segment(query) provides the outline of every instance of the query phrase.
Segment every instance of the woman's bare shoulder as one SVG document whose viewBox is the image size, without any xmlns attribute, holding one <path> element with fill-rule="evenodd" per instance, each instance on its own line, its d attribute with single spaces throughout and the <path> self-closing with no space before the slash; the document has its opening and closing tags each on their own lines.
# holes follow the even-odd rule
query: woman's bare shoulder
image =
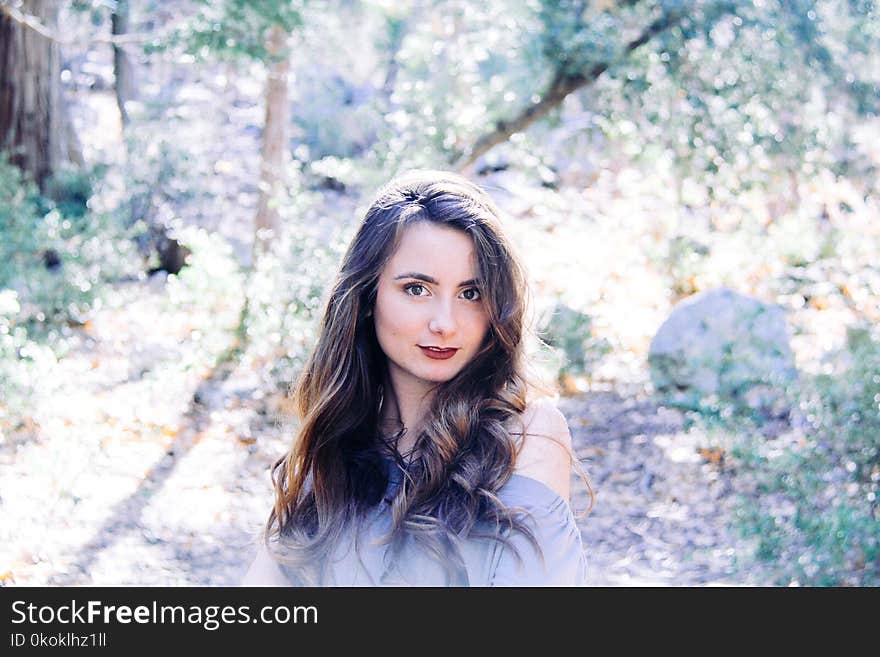
<svg viewBox="0 0 880 657">
<path fill-rule="evenodd" d="M 570 478 L 572 445 L 570 431 L 566 420 L 551 398 L 541 398 L 529 402 L 521 417 L 522 443 L 515 464 L 515 473 L 533 478 L 545 484 L 568 501 L 570 492 Z"/>
</svg>

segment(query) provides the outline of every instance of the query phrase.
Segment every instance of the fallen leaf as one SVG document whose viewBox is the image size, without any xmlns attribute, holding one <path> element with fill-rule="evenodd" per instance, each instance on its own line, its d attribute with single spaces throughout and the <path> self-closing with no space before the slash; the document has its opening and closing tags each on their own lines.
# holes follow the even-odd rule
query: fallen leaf
<svg viewBox="0 0 880 657">
<path fill-rule="evenodd" d="M 577 395 L 579 391 L 572 376 L 564 375 L 560 378 L 561 394 L 564 396 L 568 396 Z"/>
<path fill-rule="evenodd" d="M 810 306 L 818 310 L 826 310 L 830 308 L 829 300 L 825 297 L 821 296 L 810 297 L 809 304 Z"/>
<path fill-rule="evenodd" d="M 710 448 L 698 448 L 697 453 L 706 460 L 716 465 L 722 464 L 724 460 L 725 456 L 724 450 L 719 447 L 714 447 Z"/>
</svg>

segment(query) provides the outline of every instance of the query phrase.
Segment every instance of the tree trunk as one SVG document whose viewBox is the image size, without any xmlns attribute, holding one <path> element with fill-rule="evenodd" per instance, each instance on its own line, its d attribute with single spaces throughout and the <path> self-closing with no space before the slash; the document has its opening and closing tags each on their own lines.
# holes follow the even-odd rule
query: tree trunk
<svg viewBox="0 0 880 657">
<path fill-rule="evenodd" d="M 55 41 L 13 19 L 6 12 L 0 12 L 0 151 L 8 151 L 12 162 L 33 178 L 43 190 L 49 178 L 67 158 L 68 146 L 61 101 L 59 45 Z M 43 25 L 53 30 L 57 23 L 58 0 L 22 0 L 21 13 L 34 17 Z"/>
<path fill-rule="evenodd" d="M 255 218 L 254 259 L 267 250 L 278 231 L 280 220 L 276 203 L 281 186 L 288 147 L 288 125 L 290 121 L 290 111 L 288 99 L 289 55 L 289 35 L 281 26 L 270 27 L 268 38 L 269 65 L 266 90 L 266 106 L 261 159 L 258 211 Z"/>
<path fill-rule="evenodd" d="M 129 120 L 125 105 L 126 101 L 134 99 L 135 88 L 132 63 L 122 44 L 113 42 L 115 87 L 117 102 L 123 127 L 128 126 Z M 112 31 L 113 37 L 129 34 L 129 17 L 130 13 L 129 0 L 117 0 L 116 7 L 111 16 Z"/>
</svg>

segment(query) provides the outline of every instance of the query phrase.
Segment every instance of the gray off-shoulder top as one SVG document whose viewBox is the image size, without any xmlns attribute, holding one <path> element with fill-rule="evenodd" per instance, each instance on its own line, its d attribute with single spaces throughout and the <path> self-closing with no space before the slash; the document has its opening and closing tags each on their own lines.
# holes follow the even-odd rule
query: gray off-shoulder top
<svg viewBox="0 0 880 657">
<path fill-rule="evenodd" d="M 523 519 L 533 532 L 543 552 L 543 562 L 529 540 L 518 531 L 505 533 L 522 558 L 521 564 L 510 548 L 494 540 L 468 539 L 460 542 L 459 547 L 467 573 L 467 585 L 483 587 L 498 586 L 586 586 L 587 562 L 580 533 L 569 505 L 562 497 L 541 481 L 515 473 L 496 494 L 506 506 L 520 508 L 528 513 Z M 413 541 L 408 541 L 402 553 L 392 562 L 388 545 L 374 545 L 374 540 L 388 533 L 392 522 L 390 502 L 400 484 L 403 472 L 389 461 L 389 485 L 383 499 L 363 521 L 350 526 L 327 560 L 322 586 L 448 586 L 445 569 Z M 290 577 L 284 565 L 279 564 L 283 573 Z"/>
</svg>

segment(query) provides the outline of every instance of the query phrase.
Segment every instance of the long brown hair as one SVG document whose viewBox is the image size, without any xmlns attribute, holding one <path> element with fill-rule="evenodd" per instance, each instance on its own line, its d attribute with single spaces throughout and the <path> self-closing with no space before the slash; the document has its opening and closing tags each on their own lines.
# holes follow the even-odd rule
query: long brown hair
<svg viewBox="0 0 880 657">
<path fill-rule="evenodd" d="M 386 384 L 386 359 L 378 344 L 371 315 L 380 274 L 398 246 L 403 230 L 413 222 L 428 221 L 463 231 L 473 239 L 480 290 L 490 327 L 481 349 L 454 378 L 437 386 L 425 426 L 416 440 L 415 455 L 392 503 L 392 529 L 386 540 L 395 556 L 408 536 L 414 538 L 446 571 L 448 583 L 467 583 L 467 576 L 456 543 L 462 538 L 488 539 L 511 545 L 503 530 L 521 531 L 540 553 L 538 544 L 516 509 L 506 508 L 496 494 L 515 470 L 516 445 L 508 424 L 525 410 L 527 385 L 523 363 L 526 282 L 522 266 L 500 228 L 498 211 L 491 198 L 467 180 L 449 172 L 414 170 L 397 177 L 379 191 L 350 244 L 329 295 L 316 344 L 294 388 L 294 401 L 301 426 L 289 452 L 275 464 L 272 474 L 276 497 L 266 528 L 266 541 L 278 561 L 304 585 L 321 585 L 321 565 L 348 524 L 379 504 L 388 485 L 387 458 L 401 458 L 379 435 L 379 417 Z"/>
</svg>

